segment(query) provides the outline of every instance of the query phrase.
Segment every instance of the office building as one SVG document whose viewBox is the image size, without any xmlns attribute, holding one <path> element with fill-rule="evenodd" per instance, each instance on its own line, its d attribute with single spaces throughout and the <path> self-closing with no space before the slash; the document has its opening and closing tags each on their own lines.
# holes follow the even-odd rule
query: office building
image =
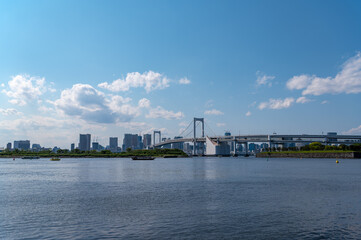
<svg viewBox="0 0 361 240">
<path fill-rule="evenodd" d="M 91 134 L 80 134 L 79 146 L 79 150 L 84 151 L 90 151 L 91 138 Z"/>
<path fill-rule="evenodd" d="M 37 152 L 41 150 L 41 148 L 40 144 L 32 144 L 32 151 L 33 151 Z"/>
<path fill-rule="evenodd" d="M 25 150 L 29 150 L 30 148 L 30 140 L 20 140 L 18 141 L 14 141 L 14 149 Z"/>
<path fill-rule="evenodd" d="M 100 146 L 98 142 L 93 142 L 92 145 L 92 150 L 98 151 L 99 150 L 99 146 Z"/>
<path fill-rule="evenodd" d="M 145 148 L 149 148 L 147 147 L 151 146 L 152 142 L 151 144 L 152 135 L 150 134 L 144 134 L 143 137 L 143 147 Z"/>
<path fill-rule="evenodd" d="M 11 150 L 12 146 L 13 145 L 9 142 L 8 144 L 7 142 L 7 147 L 6 148 L 7 150 Z"/>
<path fill-rule="evenodd" d="M 109 150 L 112 152 L 118 152 L 118 138 L 116 137 L 110 137 L 109 140 Z"/>
<path fill-rule="evenodd" d="M 70 147 L 71 151 L 74 151 L 75 148 L 75 144 L 73 142 L 71 145 L 71 149 Z"/>
<path fill-rule="evenodd" d="M 138 134 L 124 134 L 123 145 L 122 147 L 125 152 L 127 148 L 136 149 L 140 149 L 140 147 L 139 140 L 140 142 L 141 138 L 139 138 Z"/>
</svg>

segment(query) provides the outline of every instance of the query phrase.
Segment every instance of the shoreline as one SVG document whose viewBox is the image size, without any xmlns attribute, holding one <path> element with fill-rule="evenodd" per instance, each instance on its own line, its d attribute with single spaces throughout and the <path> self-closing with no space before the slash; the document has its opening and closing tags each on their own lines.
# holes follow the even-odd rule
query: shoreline
<svg viewBox="0 0 361 240">
<path fill-rule="evenodd" d="M 309 152 L 271 152 L 257 153 L 256 156 L 258 158 L 328 158 L 353 159 L 360 159 L 361 157 L 361 152 L 327 152 L 317 151 L 313 152 L 311 151 Z"/>
</svg>

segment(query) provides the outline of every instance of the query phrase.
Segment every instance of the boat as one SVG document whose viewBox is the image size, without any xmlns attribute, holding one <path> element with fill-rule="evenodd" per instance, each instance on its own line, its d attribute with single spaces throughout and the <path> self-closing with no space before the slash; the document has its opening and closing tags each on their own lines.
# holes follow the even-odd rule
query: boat
<svg viewBox="0 0 361 240">
<path fill-rule="evenodd" d="M 156 157 L 148 156 L 135 156 L 131 157 L 132 159 L 133 160 L 154 160 L 155 158 Z"/>
<path fill-rule="evenodd" d="M 26 156 L 22 157 L 22 159 L 39 159 L 39 157 L 37 156 Z"/>
<path fill-rule="evenodd" d="M 53 161 L 60 161 L 60 158 L 54 157 L 49 160 Z"/>
</svg>

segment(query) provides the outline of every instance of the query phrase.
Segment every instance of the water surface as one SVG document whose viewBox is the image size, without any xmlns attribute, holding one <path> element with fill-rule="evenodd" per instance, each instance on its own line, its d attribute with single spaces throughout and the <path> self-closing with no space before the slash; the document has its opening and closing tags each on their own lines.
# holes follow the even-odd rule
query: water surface
<svg viewBox="0 0 361 240">
<path fill-rule="evenodd" d="M 32 160 L 10 159 L 0 159 L 0 239 L 248 239 L 361 239 L 361 160 L 345 159 L 336 164 L 336 159 L 276 159 L 238 158 L 204 158 L 164 159 L 158 158 L 154 161 L 133 161 L 129 159 L 63 159 L 59 162 L 52 162 L 47 159 Z"/>
</svg>

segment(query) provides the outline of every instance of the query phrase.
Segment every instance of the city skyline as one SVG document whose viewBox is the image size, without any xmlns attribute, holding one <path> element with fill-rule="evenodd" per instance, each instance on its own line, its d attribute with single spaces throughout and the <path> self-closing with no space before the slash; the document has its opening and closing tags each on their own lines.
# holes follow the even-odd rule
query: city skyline
<svg viewBox="0 0 361 240">
<path fill-rule="evenodd" d="M 16 140 L 27 139 L 42 146 L 49 145 L 70 149 L 70 143 L 78 143 L 79 133 L 90 133 L 102 144 L 109 143 L 109 137 L 118 137 L 120 143 L 126 133 L 143 135 L 160 129 L 163 137 L 172 138 L 179 135 L 195 117 L 204 117 L 209 129 L 220 135 L 229 130 L 232 134 L 296 134 L 318 134 L 332 132 L 343 134 L 361 134 L 361 113 L 358 108 L 361 97 L 361 3 L 356 1 L 306 1 L 298 2 L 276 1 L 269 2 L 237 1 L 180 1 L 120 1 L 55 1 L 47 2 L 5 1 L 0 3 L 0 35 L 0 65 L 0 147 Z"/>
</svg>

